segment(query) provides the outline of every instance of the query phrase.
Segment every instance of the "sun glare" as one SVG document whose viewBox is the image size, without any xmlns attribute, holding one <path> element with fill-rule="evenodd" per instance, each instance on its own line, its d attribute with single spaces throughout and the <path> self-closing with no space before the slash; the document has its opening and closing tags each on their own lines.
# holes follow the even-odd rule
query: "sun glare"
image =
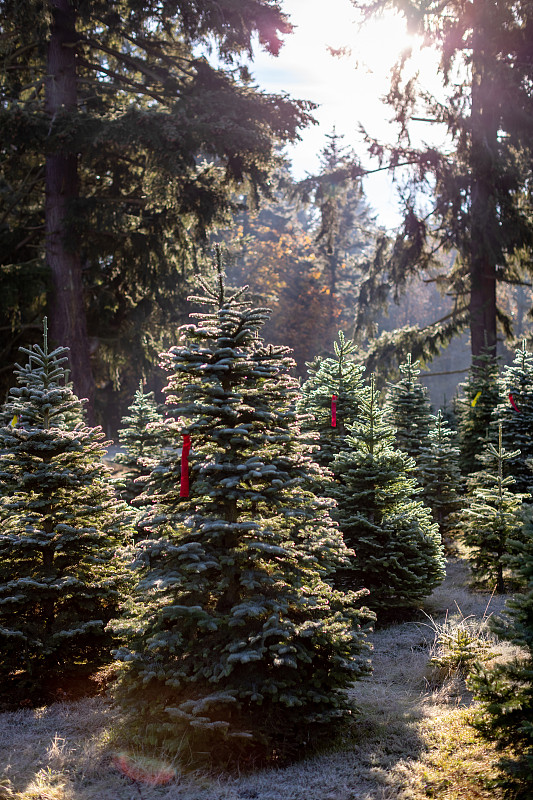
<svg viewBox="0 0 533 800">
<path fill-rule="evenodd" d="M 417 73 L 422 87 L 430 93 L 439 93 L 438 62 L 436 54 L 429 48 L 423 48 L 420 38 L 410 35 L 402 15 L 385 11 L 380 17 L 363 22 L 349 0 L 284 0 L 283 8 L 296 28 L 287 38 L 277 59 L 257 51 L 252 70 L 259 84 L 271 91 L 285 91 L 295 98 L 311 100 L 319 105 L 314 115 L 320 124 L 303 132 L 301 145 L 290 148 L 294 174 L 300 177 L 317 169 L 319 156 L 325 144 L 325 136 L 334 128 L 345 137 L 345 144 L 354 148 L 365 162 L 366 148 L 359 130 L 360 124 L 375 138 L 388 143 L 396 137 L 396 128 L 390 123 L 392 112 L 383 101 L 389 90 L 391 69 L 405 51 L 411 52 L 403 74 L 407 77 Z M 435 136 L 435 127 L 416 122 L 415 139 Z"/>
</svg>

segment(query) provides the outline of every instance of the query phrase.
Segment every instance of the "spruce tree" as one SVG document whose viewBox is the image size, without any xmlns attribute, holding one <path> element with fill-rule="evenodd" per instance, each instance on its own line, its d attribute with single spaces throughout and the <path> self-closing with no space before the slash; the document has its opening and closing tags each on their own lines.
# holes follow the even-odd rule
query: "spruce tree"
<svg viewBox="0 0 533 800">
<path fill-rule="evenodd" d="M 360 607 L 363 593 L 340 593 L 331 586 L 333 570 L 348 563 L 349 553 L 327 511 L 331 503 L 315 494 L 321 469 L 311 460 L 312 444 L 300 433 L 295 406 L 299 383 L 289 374 L 293 363 L 285 347 L 265 346 L 258 333 L 269 313 L 242 302 L 242 292 L 228 293 L 219 263 L 216 285 L 202 284 L 206 295 L 190 299 L 208 308 L 182 330 L 182 345 L 171 348 L 161 361 L 170 374 L 166 391 L 168 413 L 175 419 L 174 435 L 191 439 L 188 490 L 180 490 L 179 467 L 154 472 L 151 493 L 154 508 L 144 525 L 151 537 L 141 544 L 138 560 L 140 579 L 130 616 L 120 625 L 130 642 L 116 654 L 125 664 L 117 689 L 117 698 L 144 743 L 223 761 L 288 755 L 350 710 L 344 689 L 369 671 L 369 648 L 362 629 L 373 616 Z"/>
<path fill-rule="evenodd" d="M 309 377 L 302 387 L 302 399 L 299 404 L 299 409 L 302 413 L 311 415 L 309 421 L 304 424 L 305 429 L 317 431 L 319 435 L 319 449 L 315 455 L 316 461 L 325 467 L 331 467 L 335 457 L 343 447 L 348 429 L 356 420 L 360 396 L 363 389 L 362 375 L 365 367 L 355 362 L 356 347 L 351 340 L 347 340 L 342 331 L 338 331 L 338 341 L 334 342 L 335 358 L 321 358 L 314 364 L 309 364 Z"/>
<path fill-rule="evenodd" d="M 514 552 L 510 560 L 510 566 L 521 585 L 521 590 L 507 601 L 506 614 L 493 622 L 493 631 L 499 638 L 507 641 L 520 648 L 520 654 L 508 662 L 497 664 L 489 669 L 477 664 L 469 678 L 470 688 L 481 705 L 474 721 L 475 727 L 489 740 L 496 742 L 498 749 L 503 750 L 505 754 L 499 763 L 501 773 L 498 782 L 514 800 L 529 800 L 533 795 L 533 564 L 533 526 L 529 518 L 524 536 L 514 543 Z"/>
<path fill-rule="evenodd" d="M 54 674 L 86 670 L 110 658 L 111 636 L 105 629 L 107 621 L 117 613 L 121 576 L 114 557 L 127 532 L 125 525 L 125 507 L 117 501 L 101 458 L 105 451 L 101 428 L 87 428 L 81 423 L 72 429 L 65 421 L 80 412 L 82 405 L 66 381 L 67 349 L 60 346 L 49 353 L 45 318 L 43 345 L 20 349 L 29 358 L 25 366 L 17 365 L 16 374 L 19 386 L 11 390 L 2 415 L 11 422 L 0 428 L 0 677 L 9 682 L 16 676 L 35 689 Z"/>
<path fill-rule="evenodd" d="M 504 464 L 517 457 L 519 451 L 507 451 L 502 444 L 502 427 L 501 422 L 498 427 L 498 442 L 496 446 L 490 442 L 486 443 L 485 451 L 480 457 L 484 469 L 472 475 L 470 492 L 464 509 L 459 518 L 464 540 L 471 550 L 470 561 L 473 574 L 480 583 L 488 583 L 499 593 L 505 593 L 504 566 L 510 551 L 510 543 L 520 536 L 523 520 L 520 512 L 523 501 L 531 496 L 524 494 L 514 493 L 508 489 L 516 482 L 512 475 L 504 475 Z"/>
<path fill-rule="evenodd" d="M 450 547 L 450 535 L 456 524 L 455 515 L 462 505 L 461 495 L 462 489 L 462 480 L 458 466 L 459 450 L 454 444 L 455 433 L 449 427 L 440 408 L 429 434 L 429 446 L 422 448 L 417 476 L 423 488 L 423 497 L 425 502 L 431 509 L 434 519 L 438 524 L 443 541 Z"/>
<path fill-rule="evenodd" d="M 404 364 L 400 364 L 399 368 L 403 376 L 397 383 L 391 385 L 388 402 L 391 410 L 391 421 L 396 430 L 395 436 L 397 447 L 414 459 L 416 466 L 419 462 L 422 450 L 429 446 L 429 435 L 431 424 L 431 408 L 427 395 L 427 389 L 417 380 L 420 372 L 419 361 L 412 362 L 411 355 L 407 355 L 407 360 Z"/>
<path fill-rule="evenodd" d="M 487 441 L 494 437 L 491 426 L 493 419 L 493 413 L 499 401 L 498 373 L 499 369 L 492 350 L 486 348 L 473 364 L 466 382 L 460 386 L 465 396 L 458 399 L 456 406 L 458 422 L 460 456 L 459 460 L 461 471 L 465 476 L 478 471 L 479 467 L 479 462 L 477 457 L 483 453 Z"/>
<path fill-rule="evenodd" d="M 128 470 L 120 479 L 122 498 L 131 504 L 142 492 L 146 481 L 152 470 L 160 460 L 163 443 L 161 435 L 161 426 L 157 425 L 162 421 L 162 415 L 159 411 L 152 392 L 144 393 L 142 381 L 126 414 L 122 420 L 122 428 L 118 430 L 119 442 L 126 452 L 118 452 L 113 460 Z"/>
<path fill-rule="evenodd" d="M 369 591 L 368 605 L 378 612 L 378 619 L 386 618 L 420 603 L 444 577 L 445 565 L 438 525 L 431 520 L 431 511 L 415 498 L 420 489 L 412 475 L 415 469 L 414 460 L 395 446 L 395 432 L 389 421 L 389 412 L 378 405 L 379 395 L 372 375 L 369 394 L 361 398 L 358 421 L 352 425 L 347 440 L 350 449 L 343 450 L 336 459 L 334 469 L 339 476 L 339 483 L 334 494 L 338 504 L 334 514 L 341 528 L 346 544 L 356 552 L 349 570 L 338 571 L 336 580 L 340 585 L 355 588 L 366 587 Z"/>
<path fill-rule="evenodd" d="M 500 391 L 500 402 L 494 412 L 495 417 L 503 423 L 503 444 L 507 447 L 519 448 L 520 453 L 508 460 L 508 470 L 515 480 L 513 491 L 530 493 L 533 483 L 533 472 L 528 462 L 533 458 L 533 442 L 532 438 L 533 422 L 533 355 L 527 351 L 525 339 L 516 351 L 513 365 L 503 367 L 499 383 Z"/>
</svg>

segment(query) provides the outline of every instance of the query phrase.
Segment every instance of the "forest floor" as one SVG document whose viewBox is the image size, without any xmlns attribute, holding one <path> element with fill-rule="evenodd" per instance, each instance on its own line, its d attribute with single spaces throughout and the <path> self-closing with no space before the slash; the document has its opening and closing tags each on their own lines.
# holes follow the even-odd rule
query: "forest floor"
<svg viewBox="0 0 533 800">
<path fill-rule="evenodd" d="M 353 696 L 360 712 L 345 735 L 319 754 L 284 768 L 262 770 L 242 776 L 212 775 L 201 772 L 181 772 L 178 766 L 169 764 L 160 775 L 161 780 L 174 774 L 172 781 L 158 786 L 146 770 L 130 766 L 134 763 L 112 749 L 110 741 L 118 720 L 118 712 L 103 696 L 61 702 L 35 709 L 25 709 L 0 714 L 0 798 L 12 800 L 424 800 L 499 800 L 498 790 L 487 787 L 487 781 L 495 775 L 496 752 L 468 724 L 476 707 L 460 673 L 443 667 L 438 675 L 430 669 L 430 659 L 435 652 L 435 629 L 454 622 L 478 625 L 484 631 L 488 615 L 500 612 L 506 599 L 468 591 L 468 569 L 464 560 L 449 560 L 446 580 L 427 600 L 418 620 L 390 626 L 372 633 L 374 671 L 371 677 L 354 685 Z M 515 653 L 508 644 L 491 642 L 491 659 L 508 659 Z"/>
</svg>

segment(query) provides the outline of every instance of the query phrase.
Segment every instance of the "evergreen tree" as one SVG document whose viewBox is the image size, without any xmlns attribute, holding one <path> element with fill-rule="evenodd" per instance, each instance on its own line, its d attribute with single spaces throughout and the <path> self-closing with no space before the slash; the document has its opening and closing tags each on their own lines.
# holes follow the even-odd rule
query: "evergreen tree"
<svg viewBox="0 0 533 800">
<path fill-rule="evenodd" d="M 434 520 L 438 523 L 442 539 L 450 547 L 450 534 L 456 525 L 455 515 L 462 505 L 461 497 L 462 481 L 458 465 L 459 451 L 454 445 L 455 433 L 449 428 L 440 408 L 429 434 L 429 446 L 422 449 L 417 477 L 422 486 L 424 502 L 431 508 Z"/>
<path fill-rule="evenodd" d="M 471 486 L 466 506 L 459 518 L 465 542 L 471 549 L 471 568 L 476 579 L 482 583 L 489 582 L 498 593 L 505 593 L 504 565 L 509 552 L 510 543 L 518 537 L 523 523 L 521 512 L 522 502 L 530 495 L 514 493 L 507 488 L 515 483 L 515 479 L 509 475 L 504 475 L 504 463 L 517 457 L 518 451 L 509 451 L 504 449 L 502 443 L 502 427 L 501 422 L 498 427 L 498 444 L 487 443 L 485 451 L 480 458 L 485 468 L 471 476 Z"/>
<path fill-rule="evenodd" d="M 427 390 L 417 379 L 420 372 L 419 361 L 413 362 L 409 354 L 405 363 L 400 364 L 399 368 L 403 376 L 397 383 L 391 385 L 388 402 L 391 410 L 391 422 L 396 430 L 396 443 L 399 448 L 414 459 L 416 465 L 418 466 L 423 448 L 429 447 L 431 422 L 431 408 L 427 395 Z"/>
<path fill-rule="evenodd" d="M 458 399 L 456 406 L 458 422 L 459 444 L 460 453 L 459 462 L 462 474 L 466 476 L 477 471 L 479 467 L 478 456 L 482 455 L 487 442 L 494 437 L 491 431 L 491 424 L 493 420 L 493 413 L 499 401 L 498 372 L 498 366 L 491 351 L 485 350 L 473 364 L 466 382 L 460 386 L 465 396 Z"/>
<path fill-rule="evenodd" d="M 353 326 L 353 308 L 360 280 L 377 234 L 377 228 L 359 182 L 355 181 L 349 168 L 356 156 L 339 145 L 341 137 L 333 133 L 321 155 L 320 173 L 298 183 L 292 178 L 288 164 L 277 170 L 271 182 L 271 198 L 262 202 L 258 210 L 247 209 L 236 217 L 236 226 L 226 233 L 226 239 L 234 255 L 234 261 L 228 271 L 228 278 L 237 285 L 249 282 L 251 290 L 263 304 L 275 303 L 273 312 L 264 329 L 264 338 L 273 343 L 291 346 L 297 365 L 297 376 L 306 378 L 306 364 L 317 354 L 330 355 L 328 344 L 340 329 L 347 330 Z"/>
<path fill-rule="evenodd" d="M 530 187 L 532 172 L 532 62 L 530 48 L 532 31 L 531 0 L 472 0 L 466 4 L 457 0 L 353 0 L 354 6 L 370 15 L 387 7 L 403 14 L 410 31 L 417 34 L 440 55 L 436 72 L 441 84 L 433 97 L 411 68 L 405 53 L 392 71 L 390 90 L 386 97 L 396 127 L 387 145 L 368 136 L 369 151 L 380 158 L 380 166 L 410 165 L 405 196 L 404 224 L 391 246 L 379 255 L 385 281 L 404 288 L 408 277 L 435 265 L 437 253 L 452 254 L 451 269 L 444 259 L 440 283 L 457 301 L 448 319 L 457 333 L 469 324 L 472 355 L 475 363 L 487 345 L 495 358 L 498 323 L 509 336 L 512 322 L 497 302 L 497 285 L 521 283 L 531 270 L 529 250 L 533 232 Z M 412 141 L 419 136 L 421 122 L 438 124 L 447 134 L 444 150 L 424 142 L 417 148 Z M 427 183 L 434 187 L 431 208 L 427 209 Z M 430 337 L 439 326 L 438 322 L 423 332 Z"/>
<path fill-rule="evenodd" d="M 529 518 L 524 536 L 514 543 L 514 552 L 509 562 L 514 574 L 521 582 L 521 590 L 507 601 L 506 614 L 493 622 L 493 631 L 500 638 L 521 648 L 521 653 L 509 662 L 498 664 L 488 670 L 478 663 L 470 675 L 469 682 L 475 697 L 481 704 L 474 721 L 475 726 L 488 739 L 496 742 L 498 749 L 506 751 L 499 763 L 501 773 L 498 783 L 507 790 L 507 795 L 515 800 L 529 800 L 533 795 L 533 565 L 533 528 Z"/>
<path fill-rule="evenodd" d="M 366 261 L 373 247 L 378 231 L 362 192 L 361 183 L 356 179 L 360 172 L 359 163 L 354 150 L 343 145 L 343 137 L 334 130 L 326 137 L 327 143 L 320 155 L 320 172 L 315 175 L 309 175 L 297 185 L 297 194 L 316 208 L 319 225 L 314 234 L 317 252 L 314 268 L 319 268 L 323 275 L 326 306 L 323 317 L 325 341 L 330 341 L 339 327 L 353 324 L 353 310 L 362 274 L 367 267 Z"/>
<path fill-rule="evenodd" d="M 91 398 L 94 391 L 93 366 L 99 385 L 127 376 L 132 352 L 138 366 L 148 373 L 171 321 L 183 320 L 188 281 L 197 267 L 194 256 L 212 225 L 226 221 L 236 205 L 235 194 L 257 196 L 266 186 L 280 144 L 297 138 L 298 130 L 310 121 L 311 104 L 259 91 L 246 67 L 256 43 L 274 56 L 292 29 L 279 4 L 270 0 L 167 0 L 163 3 L 140 3 L 136 0 L 45 0 L 0 0 L 3 39 L 0 72 L 2 177 L 0 181 L 1 247 L 3 301 L 7 306 L 14 333 L 6 328 L 7 360 L 25 332 L 18 320 L 34 323 L 44 304 L 43 289 L 52 308 L 51 339 L 69 346 L 73 380 L 78 396 Z"/>
<path fill-rule="evenodd" d="M 533 446 L 531 433 L 533 429 L 533 355 L 527 351 L 525 339 L 517 351 L 512 365 L 503 367 L 500 383 L 500 402 L 494 412 L 495 417 L 502 422 L 503 438 L 503 446 L 519 448 L 519 454 L 508 460 L 508 470 L 515 480 L 515 491 L 529 493 L 533 484 L 533 472 L 528 462 L 533 458 Z"/>
<path fill-rule="evenodd" d="M 316 364 L 309 364 L 309 377 L 302 387 L 302 398 L 298 407 L 302 414 L 310 414 L 310 420 L 304 424 L 304 429 L 312 430 L 319 433 L 319 449 L 315 455 L 316 462 L 330 469 L 335 457 L 345 445 L 345 440 L 349 427 L 356 421 L 359 404 L 359 400 L 363 387 L 362 375 L 365 367 L 355 362 L 356 349 L 352 341 L 346 339 L 341 330 L 334 344 L 335 358 L 319 358 Z"/>
<path fill-rule="evenodd" d="M 125 664 L 117 690 L 118 699 L 144 742 L 224 760 L 286 755 L 350 710 L 345 688 L 369 671 L 369 648 L 362 629 L 373 616 L 360 607 L 363 592 L 342 594 L 331 587 L 333 570 L 348 563 L 349 552 L 328 512 L 330 502 L 315 495 L 321 471 L 311 459 L 312 445 L 300 432 L 295 407 L 299 385 L 289 372 L 293 364 L 285 347 L 265 346 L 258 334 L 269 312 L 243 303 L 241 291 L 228 295 L 220 265 L 215 287 L 202 283 L 206 295 L 190 299 L 212 308 L 195 315 L 200 322 L 182 327 L 183 343 L 164 354 L 163 363 L 170 375 L 166 390 L 168 411 L 175 421 L 174 435 L 191 437 L 188 491 L 180 487 L 177 467 L 153 473 L 153 511 L 144 526 L 152 536 L 142 544 L 138 559 L 141 574 L 131 615 L 122 625 L 130 644 L 116 654 Z"/>
<path fill-rule="evenodd" d="M 145 393 L 141 382 L 139 388 L 135 393 L 133 401 L 128 410 L 129 414 L 124 416 L 122 420 L 123 428 L 119 429 L 118 434 L 119 442 L 126 452 L 118 452 L 113 460 L 127 469 L 127 473 L 121 476 L 120 482 L 123 486 L 121 493 L 122 498 L 130 503 L 141 494 L 148 477 L 160 459 L 163 443 L 161 436 L 161 426 L 157 425 L 162 421 L 162 416 L 157 407 L 153 392 Z"/>
<path fill-rule="evenodd" d="M 338 520 L 346 544 L 356 552 L 349 569 L 338 573 L 337 580 L 341 585 L 357 588 L 364 586 L 370 591 L 368 605 L 377 611 L 380 619 L 418 605 L 445 576 L 445 562 L 438 527 L 431 519 L 431 511 L 415 498 L 420 489 L 411 475 L 415 468 L 414 460 L 395 446 L 395 433 L 389 421 L 389 411 L 379 408 L 374 378 L 372 377 L 369 394 L 361 398 L 358 419 L 351 428 L 347 441 L 350 447 L 339 454 L 333 466 L 340 482 L 333 496 L 339 501 L 333 516 Z"/>
<path fill-rule="evenodd" d="M 20 348 L 29 357 L 26 366 L 17 366 L 16 374 L 19 385 L 11 390 L 3 414 L 12 421 L 0 428 L 0 673 L 4 680 L 14 679 L 15 673 L 34 687 L 57 673 L 85 670 L 108 659 L 112 638 L 105 628 L 107 621 L 117 613 L 121 575 L 114 557 L 120 544 L 126 542 L 125 507 L 116 500 L 107 469 L 100 461 L 104 451 L 102 430 L 79 425 L 72 429 L 65 426 L 65 418 L 80 410 L 82 405 L 66 383 L 67 348 L 60 347 L 48 352 L 46 318 L 43 347 Z"/>
</svg>

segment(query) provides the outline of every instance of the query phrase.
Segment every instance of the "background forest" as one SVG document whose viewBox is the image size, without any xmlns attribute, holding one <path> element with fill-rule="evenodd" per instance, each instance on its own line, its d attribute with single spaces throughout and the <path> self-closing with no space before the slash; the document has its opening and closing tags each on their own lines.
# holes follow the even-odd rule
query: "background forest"
<svg viewBox="0 0 533 800">
<path fill-rule="evenodd" d="M 253 2 L 239 7 L 183 2 L 157 4 L 41 2 L 2 2 L 2 209 L 2 346 L 0 364 L 3 397 L 10 385 L 19 346 L 32 342 L 46 312 L 53 341 L 70 347 L 72 378 L 77 394 L 89 399 L 89 415 L 113 435 L 141 376 L 154 391 L 163 385 L 156 356 L 174 341 L 194 275 L 205 270 L 212 242 L 225 240 L 233 257 L 229 278 L 244 282 L 276 310 L 267 334 L 294 347 L 298 375 L 340 328 L 363 344 L 369 372 L 388 363 L 394 370 L 407 352 L 430 359 L 470 326 L 472 353 L 496 344 L 497 335 L 515 342 L 526 332 L 531 299 L 528 275 L 529 219 L 529 20 L 526 3 L 507 8 L 479 0 L 471 15 L 450 2 L 448 10 L 391 2 L 407 15 L 409 27 L 443 56 L 439 70 L 448 100 L 430 98 L 410 77 L 403 85 L 402 61 L 394 73 L 384 113 L 392 115 L 390 144 L 367 140 L 378 166 L 397 178 L 406 221 L 397 233 L 379 229 L 363 192 L 361 156 L 333 130 L 324 145 L 318 173 L 296 182 L 280 150 L 313 121 L 313 100 L 266 94 L 255 84 L 250 70 L 255 46 L 276 55 L 291 26 L 276 3 Z M 432 371 L 457 373 L 446 381 L 431 377 L 432 394 L 451 403 L 455 385 L 470 366 L 466 340 Z M 409 120 L 424 117 L 447 129 L 446 151 L 411 145 Z M 368 15 L 388 6 L 385 2 L 352 4 Z M 470 279 L 476 269 L 491 277 L 486 282 Z M 473 304 L 485 311 L 472 315 Z"/>
</svg>

